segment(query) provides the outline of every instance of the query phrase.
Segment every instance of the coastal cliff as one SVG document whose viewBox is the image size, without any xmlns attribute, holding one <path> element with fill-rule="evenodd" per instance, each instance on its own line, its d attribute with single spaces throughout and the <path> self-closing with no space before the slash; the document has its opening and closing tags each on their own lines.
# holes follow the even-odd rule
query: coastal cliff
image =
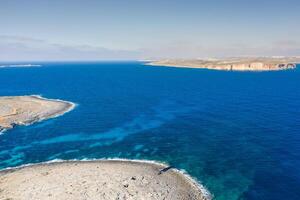
<svg viewBox="0 0 300 200">
<path fill-rule="evenodd" d="M 237 71 L 268 71 L 281 70 L 292 69 L 296 68 L 296 63 L 300 63 L 300 57 L 284 57 L 280 58 L 272 57 L 260 57 L 254 58 L 250 58 L 235 58 L 219 59 L 197 60 L 163 60 L 151 61 L 147 63 L 147 65 L 156 66 L 180 67 L 191 68 L 201 68 L 218 70 Z"/>
</svg>

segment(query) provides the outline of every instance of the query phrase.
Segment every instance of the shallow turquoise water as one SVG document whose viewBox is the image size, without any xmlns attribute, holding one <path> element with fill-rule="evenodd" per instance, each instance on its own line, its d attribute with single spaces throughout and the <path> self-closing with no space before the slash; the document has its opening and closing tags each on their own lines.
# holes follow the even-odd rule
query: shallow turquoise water
<svg viewBox="0 0 300 200">
<path fill-rule="evenodd" d="M 111 62 L 89 63 L 42 63 L 44 67 L 34 68 L 4 68 L 0 70 L 0 95 L 16 95 L 39 94 L 47 98 L 55 98 L 72 101 L 78 104 L 75 110 L 60 117 L 25 127 L 21 126 L 0 135 L 0 168 L 10 167 L 56 159 L 75 159 L 119 157 L 156 160 L 166 162 L 178 168 L 183 169 L 202 182 L 218 200 L 243 199 L 300 199 L 300 70 L 258 73 L 213 71 L 198 69 L 187 69 L 145 66 L 139 62 Z"/>
</svg>

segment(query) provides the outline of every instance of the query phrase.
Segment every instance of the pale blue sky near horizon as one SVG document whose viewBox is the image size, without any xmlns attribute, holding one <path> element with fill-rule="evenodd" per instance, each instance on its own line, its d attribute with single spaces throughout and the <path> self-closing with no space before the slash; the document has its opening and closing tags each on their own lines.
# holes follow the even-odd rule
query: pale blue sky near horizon
<svg viewBox="0 0 300 200">
<path fill-rule="evenodd" d="M 154 0 L 150 1 L 140 0 L 107 1 L 101 0 L 54 0 L 50 1 L 36 0 L 0 0 L 0 60 L 98 60 L 168 58 L 192 58 L 238 56 L 261 56 L 278 55 L 291 56 L 300 55 L 300 28 L 299 24 L 300 16 L 300 1 L 294 0 L 279 1 L 263 0 L 254 0 L 250 1 L 242 0 L 184 0 L 162 1 Z"/>
</svg>

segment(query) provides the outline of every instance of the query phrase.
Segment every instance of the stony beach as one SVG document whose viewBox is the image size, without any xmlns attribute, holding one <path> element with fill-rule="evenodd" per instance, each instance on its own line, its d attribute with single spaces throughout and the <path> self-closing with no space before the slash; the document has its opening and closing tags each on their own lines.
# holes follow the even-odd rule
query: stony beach
<svg viewBox="0 0 300 200">
<path fill-rule="evenodd" d="M 28 200 L 28 199 L 61 200 L 102 199 L 102 200 L 121 199 L 135 199 L 194 200 L 207 200 L 211 198 L 208 192 L 200 185 L 188 176 L 177 170 L 160 163 L 145 161 L 117 160 L 95 160 L 93 161 L 67 161 L 47 163 L 26 166 L 0 171 L 0 199 Z"/>
</svg>

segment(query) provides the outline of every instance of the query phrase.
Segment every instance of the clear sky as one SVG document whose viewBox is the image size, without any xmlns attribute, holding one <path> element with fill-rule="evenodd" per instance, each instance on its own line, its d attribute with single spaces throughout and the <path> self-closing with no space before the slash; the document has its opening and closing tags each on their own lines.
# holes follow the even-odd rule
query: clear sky
<svg viewBox="0 0 300 200">
<path fill-rule="evenodd" d="M 257 55 L 300 55 L 300 0 L 187 0 L 57 0 L 0 0 L 0 60 L 64 60 L 139 59 L 162 58 L 194 58 Z"/>
</svg>

